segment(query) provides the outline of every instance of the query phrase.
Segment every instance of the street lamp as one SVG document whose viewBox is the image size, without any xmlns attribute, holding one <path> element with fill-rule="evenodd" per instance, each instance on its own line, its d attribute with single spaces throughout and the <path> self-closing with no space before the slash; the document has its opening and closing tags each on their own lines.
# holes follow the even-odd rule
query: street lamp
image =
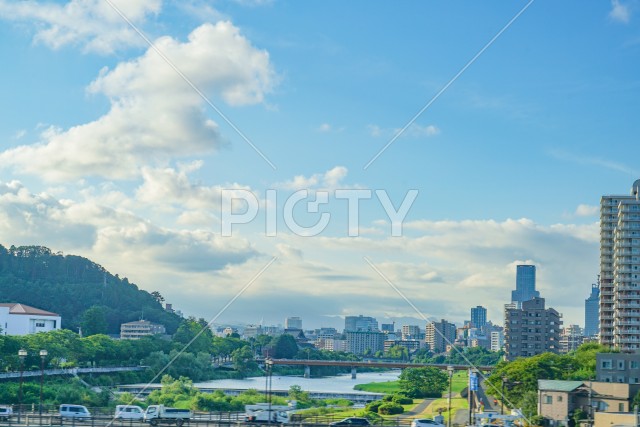
<svg viewBox="0 0 640 427">
<path fill-rule="evenodd" d="M 42 413 L 43 391 L 44 366 L 45 359 L 48 354 L 47 350 L 44 349 L 39 352 L 41 359 L 41 371 L 40 392 L 40 396 L 39 413 L 41 419 Z"/>
<path fill-rule="evenodd" d="M 504 396 L 505 388 L 505 384 L 507 383 L 508 379 L 506 376 L 503 376 L 502 379 L 501 398 L 501 415 L 505 414 L 504 413 L 504 404 L 505 394 Z"/>
<path fill-rule="evenodd" d="M 452 423 L 451 405 L 452 395 L 452 379 L 454 371 L 454 367 L 450 365 L 446 367 L 448 372 L 449 378 L 449 384 L 448 405 L 448 427 L 451 427 Z"/>
<path fill-rule="evenodd" d="M 18 423 L 22 422 L 21 421 L 22 402 L 23 396 L 23 378 L 24 364 L 24 360 L 27 355 L 27 351 L 23 349 L 18 350 L 18 354 L 20 361 L 20 376 L 19 395 L 18 418 Z"/>
</svg>

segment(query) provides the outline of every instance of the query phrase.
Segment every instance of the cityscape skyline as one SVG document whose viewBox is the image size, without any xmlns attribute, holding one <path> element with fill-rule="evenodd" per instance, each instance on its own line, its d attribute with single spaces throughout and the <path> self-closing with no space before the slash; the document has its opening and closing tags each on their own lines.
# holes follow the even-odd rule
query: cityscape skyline
<svg viewBox="0 0 640 427">
<path fill-rule="evenodd" d="M 0 1 L 0 52 L 7 62 L 0 72 L 3 95 L 0 105 L 0 225 L 3 245 L 42 245 L 61 252 L 87 257 L 147 291 L 157 291 L 183 313 L 222 323 L 282 323 L 286 315 L 304 317 L 305 327 L 339 326 L 347 315 L 367 314 L 382 323 L 447 319 L 460 325 L 478 303 L 487 309 L 487 319 L 500 323 L 514 284 L 516 265 L 536 265 L 538 290 L 569 324 L 584 324 L 584 303 L 599 269 L 599 196 L 624 191 L 640 174 L 632 160 L 639 157 L 637 109 L 638 15 L 632 4 L 623 0 L 588 4 L 574 0 L 558 3 L 520 1 L 495 5 L 434 3 L 404 4 L 385 2 L 364 8 L 362 3 L 304 4 L 284 1 L 172 2 L 153 0 L 98 2 Z M 247 193 L 257 200 L 255 220 L 233 224 L 231 236 L 223 236 L 224 215 Z M 291 222 L 310 229 L 325 213 L 331 217 L 324 231 L 310 238 L 291 230 Z M 390 212 L 402 212 L 400 236 L 396 236 Z M 150 46 L 114 8 L 149 39 Z M 355 200 L 336 190 L 348 190 Z"/>
</svg>

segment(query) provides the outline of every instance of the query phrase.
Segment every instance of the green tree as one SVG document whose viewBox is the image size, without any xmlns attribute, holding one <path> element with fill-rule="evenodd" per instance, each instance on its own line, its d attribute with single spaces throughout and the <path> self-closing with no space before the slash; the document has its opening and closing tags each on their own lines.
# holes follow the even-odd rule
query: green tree
<svg viewBox="0 0 640 427">
<path fill-rule="evenodd" d="M 399 378 L 399 382 L 402 392 L 408 396 L 416 398 L 421 397 L 439 397 L 446 388 L 448 384 L 448 376 L 443 371 L 433 367 L 422 367 L 420 368 L 408 368 L 403 370 Z"/>
<path fill-rule="evenodd" d="M 408 360 L 408 349 L 404 346 L 399 345 L 395 345 L 390 347 L 386 355 L 388 357 L 395 359 L 404 360 Z"/>
<path fill-rule="evenodd" d="M 254 371 L 257 370 L 258 366 L 254 359 L 254 356 L 249 346 L 244 346 L 237 349 L 232 352 L 232 359 L 234 367 L 237 371 L 244 375 L 245 375 Z"/>
<path fill-rule="evenodd" d="M 285 359 L 292 358 L 297 354 L 298 350 L 298 346 L 295 340 L 291 335 L 287 334 L 283 334 L 273 339 L 271 347 L 271 353 L 272 357 L 277 358 L 281 358 Z"/>
<path fill-rule="evenodd" d="M 203 352 L 211 353 L 213 349 L 213 335 L 209 327 L 207 322 L 203 319 L 196 320 L 194 317 L 190 317 L 182 322 L 173 336 L 173 340 L 181 345 L 181 347 L 188 345 L 187 350 L 194 353 Z"/>
<path fill-rule="evenodd" d="M 82 315 L 81 327 L 84 336 L 89 336 L 99 334 L 106 334 L 108 331 L 108 326 L 105 307 L 94 305 L 86 310 Z"/>
</svg>

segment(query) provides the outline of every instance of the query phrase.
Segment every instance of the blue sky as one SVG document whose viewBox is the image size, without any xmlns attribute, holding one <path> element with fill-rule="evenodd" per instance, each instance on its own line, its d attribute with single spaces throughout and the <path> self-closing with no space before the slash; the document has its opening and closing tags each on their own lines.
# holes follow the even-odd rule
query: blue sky
<svg viewBox="0 0 640 427">
<path fill-rule="evenodd" d="M 384 318 L 444 318 L 460 323 L 469 316 L 470 307 L 481 304 L 489 308 L 489 319 L 501 325 L 502 308 L 515 284 L 515 264 L 534 263 L 538 266 L 538 287 L 548 304 L 564 314 L 565 324 L 583 324 L 583 303 L 599 269 L 597 207 L 602 194 L 625 194 L 640 175 L 637 113 L 640 85 L 640 4 L 636 1 L 590 2 L 517 1 L 488 4 L 473 2 L 336 2 L 250 1 L 77 0 L 62 2 L 0 0 L 0 53 L 3 57 L 0 135 L 0 233 L 3 245 L 36 244 L 88 257 L 150 291 L 157 290 L 187 314 L 212 319 L 238 291 L 243 293 L 216 321 L 281 323 L 286 316 L 302 316 L 306 326 L 341 325 L 340 315 L 363 314 Z M 315 237 L 296 236 L 284 223 L 285 199 L 299 188 L 331 195 L 320 211 L 332 214 L 328 228 Z M 376 197 L 360 201 L 358 237 L 348 236 L 347 201 L 334 198 L 335 189 L 384 190 L 396 208 L 411 188 L 419 192 L 406 217 L 401 238 L 392 236 L 388 217 Z M 255 221 L 235 225 L 232 236 L 221 236 L 221 203 L 232 191 L 253 191 L 260 205 Z M 368 168 L 364 166 L 448 83 L 448 87 Z M 264 236 L 266 206 L 276 207 L 278 233 Z M 293 217 L 309 226 L 319 218 L 298 205 Z M 275 257 L 275 261 L 245 290 L 241 289 Z M 276 205 L 265 202 L 268 189 L 277 192 Z M 257 154 L 237 130 L 261 151 L 274 167 Z M 176 68 L 212 103 L 201 99 Z M 393 287 L 413 302 L 421 314 L 415 312 Z M 453 78 L 485 47 L 484 51 L 452 82 Z"/>
</svg>

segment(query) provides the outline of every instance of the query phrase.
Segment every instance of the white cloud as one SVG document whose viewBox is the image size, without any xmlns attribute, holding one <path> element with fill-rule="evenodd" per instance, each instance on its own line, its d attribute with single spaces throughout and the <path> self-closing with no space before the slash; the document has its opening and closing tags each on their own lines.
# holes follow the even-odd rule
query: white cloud
<svg viewBox="0 0 640 427">
<path fill-rule="evenodd" d="M 141 166 L 164 164 L 176 157 L 190 156 L 213 151 L 223 143 L 216 124 L 204 114 L 206 105 L 198 94 L 150 48 L 145 54 L 136 59 L 121 63 L 112 70 L 103 69 L 97 79 L 89 87 L 89 93 L 106 95 L 111 100 L 111 108 L 107 114 L 92 122 L 64 130 L 49 128 L 43 133 L 41 142 L 34 145 L 24 145 L 0 153 L 0 163 L 6 167 L 11 165 L 19 172 L 37 175 L 49 180 L 63 180 L 89 176 L 101 176 L 113 179 L 128 179 L 140 175 Z M 195 29 L 184 43 L 167 36 L 156 41 L 156 46 L 182 70 L 201 91 L 212 97 L 220 97 L 231 105 L 259 104 L 272 88 L 275 79 L 268 53 L 253 47 L 230 22 L 220 22 L 215 25 L 205 24 Z"/>
<path fill-rule="evenodd" d="M 423 126 L 413 122 L 400 136 L 400 138 L 423 138 L 432 137 L 441 133 L 441 131 L 437 126 L 432 124 Z M 391 138 L 396 136 L 403 128 L 386 129 L 376 125 L 368 125 L 367 128 L 371 136 L 376 138 L 380 137 Z"/>
<path fill-rule="evenodd" d="M 628 5 L 624 5 L 618 0 L 612 0 L 611 3 L 612 8 L 609 14 L 609 18 L 614 21 L 626 24 L 630 22 L 631 13 Z"/>
<path fill-rule="evenodd" d="M 92 201 L 59 200 L 45 193 L 33 194 L 18 181 L 0 184 L 0 234 L 6 244 L 43 244 L 67 253 L 74 252 L 89 257 L 102 264 L 106 263 L 119 267 L 125 265 L 130 267 L 129 271 L 151 269 L 158 265 L 169 266 L 177 272 L 221 270 L 230 264 L 243 263 L 260 254 L 246 240 L 238 238 L 223 238 L 211 232 L 202 230 L 185 230 L 157 226 L 131 212 L 115 209 L 97 204 Z"/>
<path fill-rule="evenodd" d="M 42 43 L 54 49 L 58 49 L 66 45 L 80 45 L 85 52 L 94 52 L 106 54 L 132 46 L 144 46 L 145 42 L 108 2 L 101 0 L 73 0 L 63 5 L 50 2 L 22 1 L 13 2 L 0 0 L 0 17 L 7 20 L 37 22 L 37 28 L 34 38 L 36 42 Z M 140 25 L 151 15 L 159 14 L 163 0 L 110 0 L 119 11 L 135 25 Z"/>
<path fill-rule="evenodd" d="M 600 209 L 599 206 L 588 205 L 584 204 L 580 204 L 576 209 L 575 214 L 577 216 L 594 216 L 598 215 Z"/>
<path fill-rule="evenodd" d="M 318 132 L 327 133 L 325 132 L 330 132 L 332 129 L 331 125 L 327 123 L 322 123 L 317 129 Z"/>
<path fill-rule="evenodd" d="M 326 190 L 335 189 L 340 185 L 348 173 L 348 169 L 343 166 L 337 166 L 323 173 L 319 173 L 308 176 L 301 175 L 295 176 L 292 180 L 276 184 L 275 186 L 281 188 L 292 190 L 307 189 L 322 189 Z"/>
</svg>

